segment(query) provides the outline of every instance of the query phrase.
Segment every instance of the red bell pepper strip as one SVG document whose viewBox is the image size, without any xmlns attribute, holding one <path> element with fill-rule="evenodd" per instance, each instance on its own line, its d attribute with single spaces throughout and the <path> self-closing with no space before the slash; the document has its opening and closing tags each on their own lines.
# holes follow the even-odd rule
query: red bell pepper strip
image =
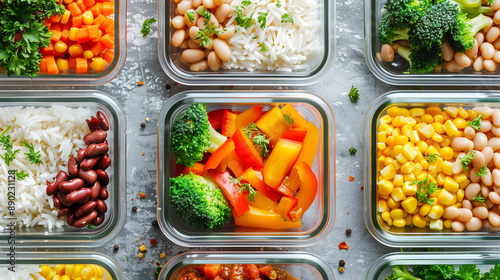
<svg viewBox="0 0 500 280">
<path fill-rule="evenodd" d="M 261 170 L 263 167 L 263 161 L 262 157 L 253 144 L 243 131 L 242 128 L 238 128 L 234 134 L 232 138 L 234 142 L 235 146 L 235 151 L 237 155 L 245 169 L 249 168 L 253 168 L 255 170 Z"/>
<path fill-rule="evenodd" d="M 252 107 L 245 111 L 237 115 L 236 120 L 236 129 L 240 128 L 241 127 L 246 127 L 250 125 L 251 123 L 256 121 L 262 113 L 263 107 L 261 106 L 252 106 Z"/>
<path fill-rule="evenodd" d="M 228 110 L 225 110 L 223 114 L 222 121 L 222 135 L 229 137 L 231 137 L 234 133 L 236 129 L 236 122 L 237 114 L 234 113 Z"/>
<path fill-rule="evenodd" d="M 234 177 L 239 177 L 243 175 L 246 169 L 242 164 L 234 150 L 232 152 L 228 154 L 226 158 L 227 162 L 227 168 L 236 176 Z"/>
<path fill-rule="evenodd" d="M 282 138 L 291 140 L 299 142 L 303 142 L 305 137 L 307 133 L 307 131 L 305 130 L 292 129 L 288 129 L 281 137 Z"/>
<path fill-rule="evenodd" d="M 214 169 L 225 159 L 227 155 L 233 151 L 234 151 L 235 147 L 233 140 L 229 138 L 221 145 L 220 145 L 210 157 L 207 161 L 205 165 L 205 169 Z"/>
<path fill-rule="evenodd" d="M 278 201 L 282 196 L 281 194 L 272 189 L 264 183 L 262 175 L 262 173 L 258 171 L 253 170 L 252 168 L 249 168 L 244 172 L 242 180 L 243 181 L 247 182 L 258 191 L 265 195 L 268 198 L 273 201 Z"/>
<path fill-rule="evenodd" d="M 222 172 L 210 169 L 206 172 L 216 181 L 220 188 L 226 199 L 230 201 L 234 211 L 235 217 L 239 216 L 243 214 L 249 210 L 249 207 L 247 203 L 245 194 L 241 192 L 239 185 L 231 182 L 232 176 L 228 171 Z"/>
<path fill-rule="evenodd" d="M 219 109 L 207 113 L 208 117 L 210 123 L 214 129 L 220 129 L 222 124 L 222 119 L 225 109 Z"/>
<path fill-rule="evenodd" d="M 290 216 L 289 212 L 297 205 L 298 201 L 298 199 L 294 197 L 283 196 L 280 201 L 277 208 L 277 213 L 281 215 L 283 217 L 290 221 L 295 220 Z"/>
<path fill-rule="evenodd" d="M 300 182 L 300 186 L 299 190 L 295 196 L 298 201 L 297 206 L 289 213 L 293 220 L 298 220 L 304 214 L 314 201 L 318 190 L 318 184 L 317 179 L 314 173 L 309 165 L 303 161 L 297 165 L 297 169 Z"/>
<path fill-rule="evenodd" d="M 201 163 L 198 162 L 197 161 L 193 167 L 185 167 L 184 171 L 181 173 L 184 175 L 186 175 L 190 173 L 194 173 L 193 174 L 202 176 L 205 171 L 205 165 Z"/>
</svg>

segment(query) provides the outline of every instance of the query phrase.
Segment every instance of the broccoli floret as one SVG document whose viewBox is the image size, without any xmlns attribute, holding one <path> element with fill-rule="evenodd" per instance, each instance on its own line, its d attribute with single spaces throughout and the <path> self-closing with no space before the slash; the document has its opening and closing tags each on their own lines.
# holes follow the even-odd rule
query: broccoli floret
<svg viewBox="0 0 500 280">
<path fill-rule="evenodd" d="M 410 63 L 410 67 L 408 71 L 412 73 L 426 73 L 433 72 L 436 66 L 438 66 L 441 62 L 441 45 L 436 42 L 435 46 L 428 49 L 422 48 L 423 49 L 414 48 L 410 49 L 402 46 L 399 46 L 397 53 L 399 55 Z"/>
<path fill-rule="evenodd" d="M 393 17 L 391 13 L 385 13 L 382 17 L 378 27 L 378 33 L 380 40 L 382 44 L 391 44 L 395 41 L 400 40 L 408 40 L 408 28 L 402 29 L 395 28 L 395 25 L 393 21 Z"/>
<path fill-rule="evenodd" d="M 443 1 L 448 1 L 454 4 L 458 5 L 459 9 L 460 7 L 461 12 L 466 13 L 468 18 L 473 18 L 480 14 L 484 13 L 488 13 L 493 11 L 493 9 L 487 6 L 482 6 L 482 0 L 440 0 L 440 2 Z"/>
<path fill-rule="evenodd" d="M 449 43 L 455 51 L 462 52 L 472 48 L 474 43 L 474 37 L 476 34 L 478 32 L 489 24 L 489 21 L 487 17 L 481 14 L 471 19 L 467 18 L 465 14 L 461 13 L 463 14 L 458 15 L 455 23 L 450 30 L 448 34 Z"/>
<path fill-rule="evenodd" d="M 222 193 L 210 177 L 204 177 L 190 173 L 186 175 L 181 175 L 174 178 L 170 178 L 170 201 L 172 209 L 184 224 L 194 229 L 203 230 L 208 230 L 220 228 L 226 223 L 231 215 L 231 210 Z"/>
<path fill-rule="evenodd" d="M 415 22 L 419 18 L 425 14 L 425 10 L 431 5 L 431 0 L 388 0 L 384 7 L 388 10 L 381 18 L 378 28 L 378 34 L 382 44 L 392 44 L 393 41 L 400 40 L 408 40 L 408 30 Z"/>
<path fill-rule="evenodd" d="M 172 128 L 171 151 L 175 154 L 177 164 L 183 165 L 191 167 L 203 158 L 203 153 L 207 151 L 212 152 L 226 140 L 227 138 L 221 135 L 215 130 L 211 126 L 209 122 L 205 104 L 197 103 L 192 103 L 187 109 L 180 113 L 174 122 Z"/>
</svg>

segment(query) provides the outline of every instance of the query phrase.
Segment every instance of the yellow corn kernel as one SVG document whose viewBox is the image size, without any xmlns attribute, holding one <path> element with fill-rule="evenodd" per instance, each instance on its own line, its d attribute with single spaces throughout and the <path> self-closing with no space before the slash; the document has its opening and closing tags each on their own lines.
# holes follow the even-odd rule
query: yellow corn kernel
<svg viewBox="0 0 500 280">
<path fill-rule="evenodd" d="M 66 275 L 61 276 L 61 280 L 71 280 L 71 277 L 70 276 L 65 274 Z"/>
<path fill-rule="evenodd" d="M 377 135 L 377 142 L 385 143 L 387 138 L 387 134 L 384 132 L 378 132 Z"/>
<path fill-rule="evenodd" d="M 379 119 L 380 123 L 387 123 L 391 122 L 391 117 L 389 115 L 385 115 L 383 116 Z"/>
<path fill-rule="evenodd" d="M 412 221 L 412 215 L 410 214 L 405 217 L 406 225 L 410 225 Z"/>
<path fill-rule="evenodd" d="M 401 114 L 401 108 L 397 107 L 391 107 L 387 109 L 387 113 L 390 117 L 394 117 L 402 115 Z"/>
<path fill-rule="evenodd" d="M 464 107 L 460 107 L 458 110 L 458 112 L 457 112 L 459 117 L 465 119 L 469 118 L 468 117 L 468 114 L 465 109 L 462 108 Z"/>
<path fill-rule="evenodd" d="M 144 254 L 142 253 L 138 253 L 138 255 L 137 255 L 139 259 L 143 258 L 144 256 Z"/>
<path fill-rule="evenodd" d="M 434 154 L 438 153 L 435 147 L 431 145 L 429 145 L 425 152 L 427 154 Z"/>
<path fill-rule="evenodd" d="M 379 156 L 377 160 L 377 170 L 379 171 L 384 168 L 386 164 L 385 163 L 385 156 Z"/>
<path fill-rule="evenodd" d="M 427 138 L 431 138 L 435 133 L 435 131 L 432 125 L 426 125 L 422 127 L 417 131 L 419 132 Z"/>
<path fill-rule="evenodd" d="M 401 187 L 395 187 L 391 193 L 391 197 L 393 198 L 395 202 L 399 202 L 405 199 L 406 197 L 403 192 Z"/>
<path fill-rule="evenodd" d="M 444 183 L 446 176 L 444 173 L 439 173 L 436 177 L 436 181 L 438 185 L 442 186 Z"/>
<path fill-rule="evenodd" d="M 422 166 L 423 170 L 427 170 L 429 166 L 429 162 L 427 160 L 423 159 L 418 163 Z"/>
<path fill-rule="evenodd" d="M 420 138 L 418 132 L 415 130 L 411 130 L 409 134 L 409 138 L 412 143 L 418 144 L 420 142 Z M 420 147 L 419 148 L 420 150 Z"/>
<path fill-rule="evenodd" d="M 406 173 L 412 173 L 413 170 L 415 166 L 415 163 L 410 161 L 406 163 L 401 166 L 401 172 Z"/>
<path fill-rule="evenodd" d="M 104 272 L 101 266 L 97 265 L 91 265 L 95 267 L 96 271 L 96 276 L 100 278 L 103 277 Z"/>
<path fill-rule="evenodd" d="M 385 221 L 387 221 L 391 219 L 390 212 L 388 211 L 384 211 L 383 213 L 382 211 L 381 218 Z"/>
<path fill-rule="evenodd" d="M 457 118 L 453 120 L 453 122 L 458 129 L 465 129 L 467 126 L 467 121 L 465 119 L 461 118 Z"/>
<path fill-rule="evenodd" d="M 462 202 L 464 197 L 464 190 L 462 189 L 458 189 L 456 195 L 457 198 L 457 202 Z"/>
<path fill-rule="evenodd" d="M 454 204 L 456 201 L 456 197 L 445 189 L 441 189 L 437 197 L 438 201 L 443 204 L 448 206 Z"/>
<path fill-rule="evenodd" d="M 404 153 L 401 153 L 396 156 L 396 160 L 400 162 L 402 164 L 403 164 L 409 161 L 409 159 L 404 155 L 402 154 Z"/>
<path fill-rule="evenodd" d="M 418 188 L 417 184 L 412 184 L 412 182 L 406 181 L 405 183 L 404 181 L 402 188 L 401 186 L 403 193 L 407 196 L 411 196 L 416 194 Z"/>
<path fill-rule="evenodd" d="M 392 136 L 388 136 L 386 140 L 387 141 L 385 141 L 388 146 L 394 146 L 394 137 Z"/>
<path fill-rule="evenodd" d="M 56 265 L 54 269 L 55 269 L 57 275 L 61 276 L 64 275 L 65 265 L 61 264 L 57 264 L 59 265 Z"/>
<path fill-rule="evenodd" d="M 90 278 L 91 277 L 96 275 L 96 271 L 95 267 L 88 265 L 83 269 L 81 273 L 81 278 L 82 276 L 83 280 L 89 280 Z"/>
<path fill-rule="evenodd" d="M 76 41 L 76 31 L 80 28 L 72 27 L 70 28 L 70 32 L 68 36 L 68 39 L 72 41 Z"/>
<path fill-rule="evenodd" d="M 52 279 L 53 280 L 60 280 L 63 278 L 61 276 L 56 274 Z M 35 280 L 37 280 L 36 277 Z"/>
<path fill-rule="evenodd" d="M 438 205 L 433 205 L 431 208 L 430 212 L 429 212 L 428 216 L 433 219 L 440 219 L 443 214 L 444 210 L 442 206 Z"/>
<path fill-rule="evenodd" d="M 433 141 L 434 139 L 435 144 L 438 143 L 442 142 L 444 140 L 442 136 L 442 135 L 435 133 L 431 138 Z"/>
<path fill-rule="evenodd" d="M 60 22 L 61 24 L 65 24 L 69 21 L 71 14 L 72 13 L 68 10 L 65 10 L 65 11 L 61 17 Z"/>
<path fill-rule="evenodd" d="M 464 132 L 461 130 L 459 130 L 457 134 L 454 135 L 454 137 L 464 137 Z"/>
<path fill-rule="evenodd" d="M 68 45 L 64 42 L 62 40 L 58 41 L 58 42 L 54 44 L 54 51 L 55 51 L 59 53 L 63 53 L 68 49 Z"/>
<path fill-rule="evenodd" d="M 94 55 L 93 51 L 89 50 L 85 50 L 83 53 L 83 57 L 87 59 L 91 59 L 95 56 Z"/>
<path fill-rule="evenodd" d="M 451 228 L 451 223 L 452 225 L 453 220 L 450 220 L 448 219 L 444 221 L 443 224 L 444 228 Z"/>
<path fill-rule="evenodd" d="M 401 131 L 401 129 L 396 127 L 397 128 L 395 128 L 391 131 L 391 135 L 395 137 L 396 136 L 398 136 L 402 134 Z"/>
<path fill-rule="evenodd" d="M 449 192 L 453 194 L 454 193 L 456 193 L 459 188 L 459 184 L 454 181 L 453 178 L 449 177 L 446 177 L 443 187 Z"/>
<path fill-rule="evenodd" d="M 407 118 L 406 116 L 406 121 L 407 125 L 412 126 L 410 127 L 414 127 L 417 124 L 417 120 L 414 118 L 410 116 L 408 116 Z"/>
<path fill-rule="evenodd" d="M 392 164 L 390 165 L 388 165 L 380 171 L 380 173 L 384 179 L 388 180 L 392 180 L 396 174 L 397 173 L 396 170 Z"/>
<path fill-rule="evenodd" d="M 395 227 L 399 227 L 400 228 L 405 227 L 406 223 L 406 221 L 403 217 L 402 219 L 395 219 L 393 220 L 393 224 Z"/>
<path fill-rule="evenodd" d="M 464 173 L 461 173 L 453 175 L 453 180 L 454 178 L 455 182 L 459 183 L 459 184 L 466 180 L 467 180 L 467 176 Z"/>
<path fill-rule="evenodd" d="M 93 59 L 92 57 L 92 62 L 90 64 L 90 68 L 96 72 L 102 71 L 105 67 L 107 62 L 101 57 L 94 57 Z M 386 145 L 382 143 L 384 146 Z M 385 147 L 384 148 L 385 150 Z"/>
<path fill-rule="evenodd" d="M 466 179 L 466 180 L 460 183 L 459 184 L 460 189 L 464 189 L 469 185 L 470 181 L 471 180 Z"/>
<path fill-rule="evenodd" d="M 398 170 L 400 169 L 402 165 L 399 161 L 396 160 L 391 163 L 397 171 Z"/>
<path fill-rule="evenodd" d="M 441 146 L 439 142 L 434 141 L 433 145 L 438 152 L 441 148 Z"/>
<path fill-rule="evenodd" d="M 440 143 L 441 147 L 450 146 L 451 144 L 451 138 L 446 135 L 443 134 L 442 136 L 443 140 Z"/>
<path fill-rule="evenodd" d="M 409 117 L 410 115 L 409 110 L 406 108 L 401 108 L 401 115 L 405 117 Z"/>
<path fill-rule="evenodd" d="M 88 10 L 83 12 L 83 24 L 87 25 L 91 25 L 94 21 L 94 17 L 92 11 Z"/>
<path fill-rule="evenodd" d="M 473 119 L 477 118 L 478 114 L 476 111 L 470 110 L 466 110 L 466 111 L 468 115 L 468 116 L 467 120 L 470 121 L 475 120 Z"/>
<path fill-rule="evenodd" d="M 391 164 L 394 160 L 393 158 L 389 157 L 384 157 L 384 166 Z"/>
<path fill-rule="evenodd" d="M 40 267 L 41 271 L 39 273 L 42 277 L 46 277 L 51 271 L 52 269 L 47 265 L 43 265 L 41 266 Z"/>
<path fill-rule="evenodd" d="M 424 228 L 426 225 L 426 220 L 422 218 L 419 214 L 414 214 L 412 218 L 412 223 L 415 227 Z"/>
<path fill-rule="evenodd" d="M 422 108 L 413 108 L 409 110 L 410 114 L 410 116 L 414 118 L 416 117 L 420 117 L 424 115 L 425 114 L 425 110 Z"/>
<path fill-rule="evenodd" d="M 400 154 L 403 148 L 403 146 L 401 145 L 394 145 L 393 149 L 394 157 L 395 157 Z"/>
<path fill-rule="evenodd" d="M 443 124 L 444 122 L 445 121 L 443 116 L 441 115 L 435 115 L 434 117 L 434 121 L 439 123 Z"/>
<path fill-rule="evenodd" d="M 401 209 L 394 209 L 390 211 L 391 218 L 394 219 L 403 219 L 404 217 L 404 211 Z"/>
<path fill-rule="evenodd" d="M 423 216 L 427 216 L 430 211 L 432 206 L 431 206 L 428 204 L 424 204 L 420 207 L 419 211 L 419 215 Z"/>
<path fill-rule="evenodd" d="M 55 270 L 51 270 L 45 278 L 47 280 L 53 280 L 56 275 L 56 274 Z"/>
<path fill-rule="evenodd" d="M 410 143 L 406 143 L 408 144 L 404 145 L 403 149 L 401 150 L 401 154 L 406 158 L 409 160 L 413 160 L 418 154 L 418 153 Z M 403 163 L 405 162 L 400 162 Z"/>
<path fill-rule="evenodd" d="M 413 131 L 413 127 L 411 125 L 407 124 L 405 125 L 401 128 L 401 135 L 403 136 L 410 137 L 410 133 Z"/>
<path fill-rule="evenodd" d="M 450 120 L 447 120 L 444 124 L 445 131 L 448 136 L 454 136 L 457 132 L 458 134 L 458 130 L 454 123 Z"/>
<path fill-rule="evenodd" d="M 441 170 L 444 174 L 449 176 L 453 176 L 453 162 L 445 161 L 443 161 L 443 164 L 441 166 Z"/>
<path fill-rule="evenodd" d="M 85 265 L 76 265 L 73 270 L 73 272 L 71 276 L 72 279 L 75 279 L 81 276 L 81 272 L 85 267 Z"/>
<path fill-rule="evenodd" d="M 444 110 L 447 114 L 453 118 L 457 118 L 456 117 L 458 113 L 459 108 L 458 107 L 454 107 L 448 106 L 450 107 L 445 107 Z"/>
<path fill-rule="evenodd" d="M 443 160 L 451 160 L 454 156 L 454 150 L 450 147 L 443 147 L 439 152 L 440 155 Z"/>
<path fill-rule="evenodd" d="M 393 196 L 389 196 L 388 200 L 387 198 L 388 205 L 390 209 L 395 209 L 400 208 L 400 203 L 395 201 L 392 197 Z"/>
<path fill-rule="evenodd" d="M 387 200 L 390 196 L 390 194 L 386 194 L 382 195 L 383 194 L 378 194 L 379 198 Z"/>
<path fill-rule="evenodd" d="M 56 61 L 56 62 L 58 69 L 61 72 L 70 70 L 69 69 L 69 63 L 68 59 L 62 58 L 58 58 Z"/>
<path fill-rule="evenodd" d="M 410 174 L 404 174 L 403 177 L 404 181 L 413 182 L 416 178 L 414 174 L 412 173 L 408 173 Z"/>
<path fill-rule="evenodd" d="M 414 197 L 408 197 L 403 201 L 401 203 L 401 207 L 408 213 L 412 213 L 416 210 L 417 206 L 417 199 Z"/>
<path fill-rule="evenodd" d="M 74 265 L 69 264 L 65 266 L 65 275 L 72 275 L 74 267 Z"/>
<path fill-rule="evenodd" d="M 394 176 L 393 183 L 395 187 L 401 187 L 403 185 L 404 181 L 403 175 L 399 174 L 397 174 Z"/>
<path fill-rule="evenodd" d="M 418 180 L 424 181 L 423 180 L 429 176 L 428 173 L 429 172 L 423 171 L 414 177 Z"/>
<path fill-rule="evenodd" d="M 441 123 L 435 122 L 431 123 L 431 124 L 434 129 L 435 133 L 440 134 L 440 135 L 444 133 L 445 133 L 445 131 L 444 127 Z"/>
<path fill-rule="evenodd" d="M 388 205 L 387 200 L 383 199 L 379 199 L 377 203 L 377 208 L 379 213 L 380 212 L 389 211 L 390 209 Z"/>
<path fill-rule="evenodd" d="M 434 121 L 433 117 L 429 114 L 425 114 L 421 116 L 421 121 L 424 123 L 430 124 Z"/>
<path fill-rule="evenodd" d="M 417 163 L 420 162 L 423 158 L 424 160 L 424 157 L 422 153 L 420 151 L 418 147 L 413 147 L 413 148 L 417 154 L 413 160 L 413 161 Z"/>
<path fill-rule="evenodd" d="M 439 231 L 443 229 L 443 221 L 438 219 L 434 220 L 433 220 L 429 223 L 429 227 L 431 230 L 435 230 Z"/>
<path fill-rule="evenodd" d="M 85 280 L 81 277 L 78 277 L 73 280 Z"/>
<path fill-rule="evenodd" d="M 395 145 L 404 145 L 408 143 L 408 137 L 403 135 L 398 135 L 394 137 L 395 143 Z"/>
<path fill-rule="evenodd" d="M 386 149 L 386 147 L 385 143 L 377 143 L 377 148 L 378 150 L 382 150 Z"/>
<path fill-rule="evenodd" d="M 441 168 L 443 161 L 441 158 L 438 158 L 437 160 L 429 164 L 429 168 L 428 169 L 430 174 L 434 176 L 437 176 L 437 174 L 441 169 Z"/>
<path fill-rule="evenodd" d="M 393 117 L 392 121 L 392 125 L 397 128 L 401 127 L 407 124 L 406 117 L 402 116 L 395 116 L 397 117 Z"/>
<path fill-rule="evenodd" d="M 415 175 L 416 175 L 420 174 L 423 170 L 423 168 L 420 163 L 417 163 L 413 168 L 412 174 L 413 173 Z"/>
</svg>

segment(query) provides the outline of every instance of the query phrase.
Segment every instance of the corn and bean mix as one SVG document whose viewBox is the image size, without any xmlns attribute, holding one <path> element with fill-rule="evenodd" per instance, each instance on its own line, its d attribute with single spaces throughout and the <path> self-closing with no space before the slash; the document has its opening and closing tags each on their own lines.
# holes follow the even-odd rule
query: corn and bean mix
<svg viewBox="0 0 500 280">
<path fill-rule="evenodd" d="M 467 110 L 461 107 L 448 107 L 442 108 L 434 106 L 425 108 L 407 108 L 392 107 L 387 110 L 387 114 L 379 118 L 377 140 L 377 210 L 380 218 L 387 226 L 429 228 L 433 230 L 442 230 L 446 227 L 458 232 L 466 230 L 477 231 L 483 228 L 500 231 L 500 110 L 484 107 Z"/>
</svg>

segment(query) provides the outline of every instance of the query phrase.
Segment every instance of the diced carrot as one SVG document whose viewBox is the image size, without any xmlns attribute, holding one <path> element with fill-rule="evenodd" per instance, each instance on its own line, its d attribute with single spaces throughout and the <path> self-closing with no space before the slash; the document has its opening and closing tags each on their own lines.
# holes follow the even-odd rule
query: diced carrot
<svg viewBox="0 0 500 280">
<path fill-rule="evenodd" d="M 114 50 L 112 49 L 108 49 L 104 51 L 102 55 L 102 58 L 109 63 L 113 63 L 112 62 L 114 59 Z"/>
<path fill-rule="evenodd" d="M 96 4 L 91 7 L 91 10 L 93 14 L 94 18 L 102 14 L 103 6 L 103 4 L 101 3 L 94 3 Z"/>
<path fill-rule="evenodd" d="M 86 10 L 87 6 L 83 0 L 77 0 L 76 3 L 80 9 L 82 11 Z"/>
<path fill-rule="evenodd" d="M 46 56 L 42 56 L 44 57 L 40 60 L 39 68 L 40 66 L 40 72 L 43 73 L 47 71 L 47 66 L 46 62 L 47 60 Z"/>
<path fill-rule="evenodd" d="M 83 23 L 83 16 L 81 15 L 77 15 L 79 16 L 72 16 L 71 21 L 71 26 L 77 28 L 81 28 L 81 27 Z"/>
<path fill-rule="evenodd" d="M 76 67 L 76 58 L 74 57 L 70 57 L 69 60 L 69 69 L 75 69 Z"/>
<path fill-rule="evenodd" d="M 110 2 L 104 2 L 103 5 L 102 14 L 103 12 L 104 16 L 108 16 L 114 14 L 114 3 Z"/>
<path fill-rule="evenodd" d="M 89 38 L 90 40 L 94 40 L 99 38 L 99 27 L 96 25 L 92 25 L 88 27 L 89 33 Z"/>
<path fill-rule="evenodd" d="M 112 25 L 105 29 L 105 33 L 110 34 L 112 36 L 116 35 L 115 34 L 115 29 L 114 25 Z"/>
<path fill-rule="evenodd" d="M 61 57 L 65 56 L 66 53 L 61 53 L 54 51 L 54 53 L 53 53 L 55 57 Z"/>
<path fill-rule="evenodd" d="M 91 50 L 94 54 L 96 56 L 100 55 L 106 48 L 102 43 L 98 42 L 91 48 Z"/>
<path fill-rule="evenodd" d="M 68 20 L 69 21 L 65 24 L 63 24 L 59 23 L 61 27 L 62 30 L 70 30 L 72 26 L 72 23 Z"/>
<path fill-rule="evenodd" d="M 87 7 L 90 7 L 94 5 L 95 4 L 95 0 L 85 0 L 85 3 Z"/>
<path fill-rule="evenodd" d="M 50 28 L 51 23 L 49 19 L 45 19 L 44 24 L 44 26 L 49 26 Z"/>
<path fill-rule="evenodd" d="M 71 12 L 71 16 L 74 17 L 82 14 L 82 11 L 78 5 L 74 2 L 73 2 L 66 6 L 66 8 Z"/>
<path fill-rule="evenodd" d="M 57 24 L 52 24 L 49 28 L 50 31 L 57 31 L 61 32 L 62 30 L 62 28 L 60 24 L 56 23 Z"/>
<path fill-rule="evenodd" d="M 107 30 L 106 29 L 112 26 L 114 27 L 114 20 L 110 18 L 106 18 L 106 19 L 102 25 L 99 27 L 103 30 Z"/>
<path fill-rule="evenodd" d="M 52 33 L 51 42 L 53 43 L 57 43 L 61 38 L 62 32 L 55 30 L 53 30 Z"/>
<path fill-rule="evenodd" d="M 93 25 L 97 25 L 100 28 L 107 19 L 106 17 L 101 14 L 99 14 L 94 20 Z"/>
<path fill-rule="evenodd" d="M 76 41 L 81 44 L 89 41 L 90 40 L 89 35 L 89 29 L 84 27 L 83 28 L 79 28 L 76 32 Z"/>
<path fill-rule="evenodd" d="M 47 58 L 46 63 L 47 73 L 50 74 L 58 74 L 59 72 L 57 65 L 57 64 L 54 57 L 52 56 Z"/>
<path fill-rule="evenodd" d="M 96 0 L 96 3 L 103 3 L 105 1 L 103 0 Z"/>
<path fill-rule="evenodd" d="M 54 51 L 54 47 L 52 43 L 50 43 L 48 47 L 44 47 L 43 52 L 44 54 L 48 55 L 52 55 Z"/>
<path fill-rule="evenodd" d="M 69 34 L 69 30 L 65 29 L 64 29 L 61 34 L 60 40 L 66 43 L 68 43 Z"/>
<path fill-rule="evenodd" d="M 61 16 L 57 15 L 54 15 L 50 17 L 49 20 L 52 23 L 59 23 L 61 19 Z"/>
<path fill-rule="evenodd" d="M 113 45 L 114 45 L 114 41 L 113 37 L 109 34 L 107 34 L 103 36 L 102 35 L 100 39 L 99 38 L 99 42 L 106 46 L 107 49 Z"/>
<path fill-rule="evenodd" d="M 87 73 L 88 69 L 88 63 L 87 59 L 78 57 L 77 59 L 76 57 L 76 63 L 75 70 L 76 68 L 76 73 L 82 74 L 83 73 Z"/>
</svg>

